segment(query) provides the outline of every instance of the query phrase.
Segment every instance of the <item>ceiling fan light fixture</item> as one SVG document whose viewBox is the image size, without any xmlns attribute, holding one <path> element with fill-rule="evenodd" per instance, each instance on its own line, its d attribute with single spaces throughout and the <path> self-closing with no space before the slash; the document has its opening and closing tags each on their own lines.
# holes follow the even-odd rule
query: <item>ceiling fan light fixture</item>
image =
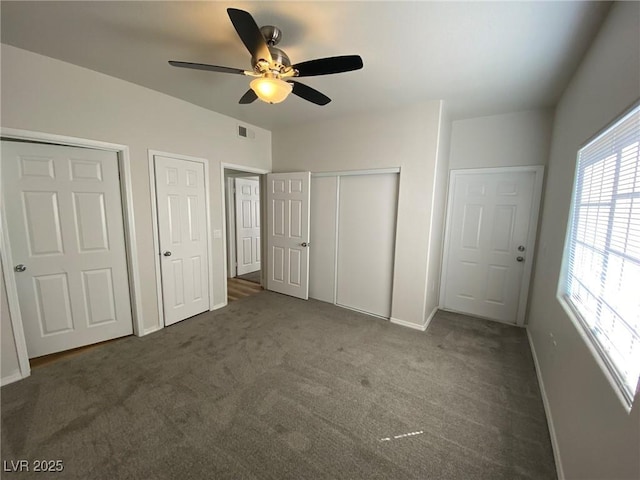
<svg viewBox="0 0 640 480">
<path fill-rule="evenodd" d="M 293 85 L 277 78 L 261 77 L 253 80 L 250 84 L 251 89 L 255 92 L 259 99 L 267 103 L 273 104 L 283 102 L 291 92 L 293 88 Z"/>
<path fill-rule="evenodd" d="M 326 105 L 332 100 L 317 90 L 291 78 L 298 77 L 309 77 L 347 72 L 363 68 L 362 58 L 358 55 L 346 55 L 314 59 L 291 65 L 291 61 L 284 51 L 276 47 L 282 37 L 282 33 L 276 26 L 266 26 L 259 28 L 251 14 L 246 11 L 233 8 L 227 8 L 228 15 L 240 39 L 251 55 L 251 63 L 253 70 L 249 71 L 241 69 L 222 66 L 169 60 L 171 66 L 254 77 L 250 87 L 239 100 L 238 104 L 249 104 L 258 99 L 271 104 L 283 102 L 291 93 L 307 101 L 320 106 Z"/>
</svg>

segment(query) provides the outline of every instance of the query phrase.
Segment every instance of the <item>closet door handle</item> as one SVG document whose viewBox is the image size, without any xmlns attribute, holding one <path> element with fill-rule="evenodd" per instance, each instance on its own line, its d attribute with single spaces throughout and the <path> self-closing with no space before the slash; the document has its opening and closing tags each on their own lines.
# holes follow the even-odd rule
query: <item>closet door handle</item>
<svg viewBox="0 0 640 480">
<path fill-rule="evenodd" d="M 299 245 L 303 247 L 308 247 L 310 246 L 310 242 L 304 242 Z"/>
</svg>

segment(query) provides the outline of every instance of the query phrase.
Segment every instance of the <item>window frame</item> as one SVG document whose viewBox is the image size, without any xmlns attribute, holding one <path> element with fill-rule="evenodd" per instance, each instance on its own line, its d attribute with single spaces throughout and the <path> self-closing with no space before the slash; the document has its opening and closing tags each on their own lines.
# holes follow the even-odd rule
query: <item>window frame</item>
<svg viewBox="0 0 640 480">
<path fill-rule="evenodd" d="M 581 165 L 580 158 L 581 152 L 603 136 L 608 134 L 629 115 L 640 108 L 640 100 L 636 100 L 632 105 L 620 114 L 616 116 L 594 135 L 577 148 L 570 204 L 570 209 L 568 217 L 563 251 L 561 268 L 556 295 L 560 304 L 574 324 L 580 335 L 626 410 L 629 414 L 640 387 L 640 377 L 637 383 L 636 390 L 630 392 L 623 377 L 601 344 L 600 340 L 594 334 L 591 327 L 570 299 L 569 286 L 569 279 L 570 259 L 574 236 L 574 218 L 578 194 L 578 183 L 582 172 L 589 164 Z M 619 168 L 619 157 L 617 158 L 618 164 L 616 168 Z M 640 134 L 637 139 L 640 143 Z"/>
</svg>

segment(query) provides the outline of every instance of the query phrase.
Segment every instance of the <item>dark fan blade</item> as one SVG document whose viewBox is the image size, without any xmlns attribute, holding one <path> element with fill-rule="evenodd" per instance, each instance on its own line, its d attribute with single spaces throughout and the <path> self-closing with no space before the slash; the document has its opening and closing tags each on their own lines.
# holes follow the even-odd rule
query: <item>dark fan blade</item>
<svg viewBox="0 0 640 480">
<path fill-rule="evenodd" d="M 272 58 L 267 45 L 261 32 L 254 19 L 248 12 L 241 10 L 228 7 L 227 11 L 231 21 L 239 36 L 253 57 L 258 60 L 263 59 L 271 63 Z"/>
<path fill-rule="evenodd" d="M 332 101 L 331 99 L 320 92 L 308 86 L 298 82 L 293 81 L 289 81 L 289 83 L 293 84 L 293 88 L 292 93 L 306 100 L 318 105 L 325 105 Z"/>
<path fill-rule="evenodd" d="M 303 62 L 293 66 L 299 73 L 298 77 L 314 76 L 332 74 L 346 72 L 361 69 L 363 66 L 363 62 L 360 56 L 356 55 L 349 55 L 347 56 L 341 56 L 324 58 Z"/>
<path fill-rule="evenodd" d="M 249 104 L 256 100 L 258 98 L 255 92 L 251 89 L 249 89 L 241 98 L 239 101 L 240 104 Z"/>
<path fill-rule="evenodd" d="M 205 64 L 195 63 L 176 61 L 169 61 L 169 64 L 176 67 L 188 68 L 193 69 L 211 71 L 223 73 L 239 74 L 243 74 L 246 72 L 244 70 L 235 68 L 220 66 Z"/>
</svg>

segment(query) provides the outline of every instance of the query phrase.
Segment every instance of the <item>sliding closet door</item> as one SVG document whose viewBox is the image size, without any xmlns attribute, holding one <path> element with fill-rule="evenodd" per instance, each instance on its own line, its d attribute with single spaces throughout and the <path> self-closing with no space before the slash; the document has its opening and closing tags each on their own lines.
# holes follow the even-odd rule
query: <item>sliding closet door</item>
<svg viewBox="0 0 640 480">
<path fill-rule="evenodd" d="M 336 239 L 337 193 L 339 177 L 335 176 L 327 177 L 311 177 L 311 191 L 310 214 L 311 223 L 309 257 L 309 294 L 311 298 L 335 304 L 335 271 Z"/>
<path fill-rule="evenodd" d="M 394 173 L 369 175 L 341 176 L 339 180 L 336 304 L 387 318 L 391 316 L 391 306 L 393 266 L 395 243 L 398 184 L 399 175 Z"/>
</svg>

